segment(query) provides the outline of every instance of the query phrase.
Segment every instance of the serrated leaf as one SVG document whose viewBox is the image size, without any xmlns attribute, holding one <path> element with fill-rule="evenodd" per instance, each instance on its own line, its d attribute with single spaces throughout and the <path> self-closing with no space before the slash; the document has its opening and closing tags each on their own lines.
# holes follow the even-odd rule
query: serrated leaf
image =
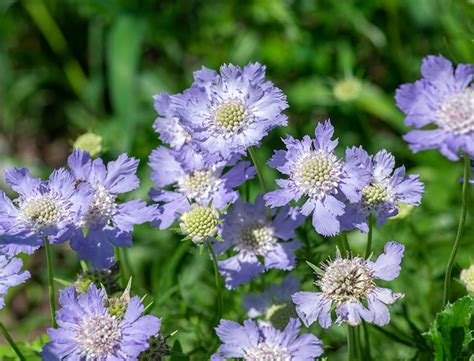
<svg viewBox="0 0 474 361">
<path fill-rule="evenodd" d="M 461 359 L 461 356 L 473 339 L 469 326 L 473 311 L 474 305 L 474 297 L 470 296 L 466 296 L 456 301 L 454 304 L 448 304 L 443 311 L 437 314 L 435 321 L 429 331 L 423 334 L 427 339 L 433 343 L 435 356 L 434 361 L 455 360 Z"/>
</svg>

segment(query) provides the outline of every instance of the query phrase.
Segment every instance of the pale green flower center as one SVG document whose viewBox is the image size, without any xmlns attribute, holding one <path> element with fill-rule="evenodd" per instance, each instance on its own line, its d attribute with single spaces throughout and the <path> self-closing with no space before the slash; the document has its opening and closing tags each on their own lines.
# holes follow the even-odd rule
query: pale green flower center
<svg viewBox="0 0 474 361">
<path fill-rule="evenodd" d="M 189 211 L 182 214 L 180 226 L 183 233 L 190 237 L 194 242 L 199 243 L 203 242 L 204 240 L 217 234 L 217 228 L 219 216 L 218 212 L 216 210 L 202 206 L 195 206 Z"/>
<path fill-rule="evenodd" d="M 88 360 L 101 359 L 113 354 L 121 342 L 122 334 L 117 320 L 113 317 L 107 314 L 92 314 L 82 320 L 76 333 L 76 340 L 81 357 Z"/>
<path fill-rule="evenodd" d="M 291 355 L 286 347 L 265 342 L 259 344 L 251 349 L 245 350 L 245 361 L 291 361 Z"/>
<path fill-rule="evenodd" d="M 217 191 L 219 186 L 221 182 L 218 178 L 214 176 L 214 172 L 211 170 L 198 170 L 186 175 L 178 181 L 178 185 L 179 191 L 185 195 L 188 199 L 195 200 L 198 202 L 204 201 L 212 198 L 212 194 Z"/>
<path fill-rule="evenodd" d="M 323 197 L 323 195 L 331 193 L 338 185 L 342 171 L 342 166 L 334 154 L 326 154 L 320 151 L 318 151 L 308 155 L 300 161 L 294 173 L 291 177 L 294 181 L 300 190 L 310 197 L 315 198 Z"/>
<path fill-rule="evenodd" d="M 438 110 L 436 122 L 441 128 L 449 132 L 460 134 L 468 134 L 474 132 L 474 91 L 468 88 L 464 92 L 453 94 L 442 103 Z"/>
<path fill-rule="evenodd" d="M 365 265 L 365 261 L 361 257 L 356 257 L 351 259 L 337 259 L 328 265 L 322 278 L 316 282 L 320 287 L 322 291 L 326 296 L 334 301 L 338 305 L 347 302 L 356 302 L 362 298 L 374 288 L 373 277 L 372 271 Z"/>
<path fill-rule="evenodd" d="M 216 111 L 215 118 L 217 122 L 220 127 L 226 130 L 234 131 L 241 126 L 245 119 L 245 110 L 244 106 L 240 103 L 236 102 L 229 102 L 221 105 Z"/>
<path fill-rule="evenodd" d="M 63 212 L 59 203 L 46 195 L 35 197 L 24 202 L 22 206 L 22 212 L 23 218 L 34 230 L 41 230 L 57 223 L 61 219 Z"/>
<path fill-rule="evenodd" d="M 363 201 L 368 205 L 377 205 L 388 201 L 389 199 L 386 187 L 380 184 L 369 184 L 369 185 L 365 187 L 362 191 Z"/>
</svg>

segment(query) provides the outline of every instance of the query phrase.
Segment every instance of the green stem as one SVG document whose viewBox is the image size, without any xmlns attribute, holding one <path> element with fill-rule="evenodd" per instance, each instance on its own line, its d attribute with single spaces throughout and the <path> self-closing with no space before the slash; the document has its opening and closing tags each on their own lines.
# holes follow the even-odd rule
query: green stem
<svg viewBox="0 0 474 361">
<path fill-rule="evenodd" d="M 118 259 L 119 263 L 119 269 L 120 279 L 123 287 L 125 287 L 127 284 L 127 278 L 126 263 L 123 257 L 123 255 L 119 247 L 117 247 L 116 250 L 116 255 Z"/>
<path fill-rule="evenodd" d="M 370 361 L 371 360 L 372 360 L 371 356 L 370 337 L 369 333 L 368 324 L 364 321 L 363 320 L 362 327 L 364 336 L 365 344 L 364 360 Z"/>
<path fill-rule="evenodd" d="M 355 359 L 356 352 L 355 351 L 355 338 L 354 327 L 347 325 L 347 336 L 348 356 L 348 361 L 354 361 Z"/>
<path fill-rule="evenodd" d="M 443 294 L 443 306 L 446 305 L 449 300 L 450 286 L 452 269 L 455 261 L 456 255 L 459 249 L 464 228 L 465 224 L 468 206 L 468 184 L 469 180 L 470 162 L 468 154 L 464 154 L 464 165 L 463 180 L 461 202 L 461 211 L 456 237 L 454 243 L 447 265 L 445 274 Z"/>
<path fill-rule="evenodd" d="M 217 296 L 217 314 L 216 318 L 218 322 L 219 322 L 222 317 L 223 307 L 222 283 L 221 284 L 220 276 L 218 268 L 218 263 L 216 254 L 214 250 L 213 249 L 212 244 L 208 241 L 207 240 L 207 245 L 212 259 L 214 270 L 216 288 Z"/>
<path fill-rule="evenodd" d="M 253 147 L 249 147 L 248 150 L 249 155 L 256 169 L 257 176 L 261 186 L 263 193 L 267 193 L 267 189 L 265 184 L 261 167 L 260 167 L 255 154 Z"/>
<path fill-rule="evenodd" d="M 26 360 L 22 353 L 14 341 L 5 327 L 1 321 L 0 323 L 0 330 L 18 357 L 21 361 L 25 361 Z"/>
<path fill-rule="evenodd" d="M 351 250 L 349 245 L 347 233 L 345 232 L 342 233 L 343 243 L 346 251 L 350 256 L 351 254 Z"/>
<path fill-rule="evenodd" d="M 45 237 L 44 243 L 45 247 L 47 264 L 48 277 L 49 297 L 50 305 L 51 319 L 52 325 L 55 329 L 57 326 L 55 317 L 56 309 L 55 299 L 54 280 L 54 271 L 52 261 L 52 257 L 51 246 L 48 237 Z"/>
<path fill-rule="evenodd" d="M 386 329 L 376 325 L 373 325 L 373 328 L 378 331 L 382 333 L 389 338 L 401 344 L 405 345 L 409 347 L 416 348 L 416 345 L 405 339 L 400 337 L 394 333 L 391 332 Z"/>
<path fill-rule="evenodd" d="M 374 217 L 370 216 L 368 218 L 368 228 L 367 242 L 366 247 L 365 258 L 367 258 L 370 256 L 371 252 L 372 243 L 373 233 L 373 218 Z"/>
</svg>

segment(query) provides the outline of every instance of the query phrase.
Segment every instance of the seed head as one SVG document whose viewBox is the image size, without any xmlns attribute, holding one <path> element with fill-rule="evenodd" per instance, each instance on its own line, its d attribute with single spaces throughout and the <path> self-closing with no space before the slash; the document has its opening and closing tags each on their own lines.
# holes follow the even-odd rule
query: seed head
<svg viewBox="0 0 474 361">
<path fill-rule="evenodd" d="M 199 244 L 203 243 L 207 239 L 216 235 L 219 218 L 219 213 L 216 209 L 195 204 L 193 204 L 190 210 L 182 214 L 180 218 L 180 228 L 183 233 L 191 238 L 194 243 Z"/>
</svg>

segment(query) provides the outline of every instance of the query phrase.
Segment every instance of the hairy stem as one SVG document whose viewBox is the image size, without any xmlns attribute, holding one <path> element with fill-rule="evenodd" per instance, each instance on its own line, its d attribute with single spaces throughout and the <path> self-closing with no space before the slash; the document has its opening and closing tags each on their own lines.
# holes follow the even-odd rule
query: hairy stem
<svg viewBox="0 0 474 361">
<path fill-rule="evenodd" d="M 443 306 L 447 304 L 449 300 L 450 286 L 452 269 L 454 264 L 457 253 L 459 249 L 464 228 L 466 220 L 467 211 L 468 207 L 468 191 L 470 164 L 469 156 L 466 154 L 464 154 L 464 165 L 463 180 L 461 200 L 461 212 L 457 231 L 456 236 L 451 253 L 449 257 L 446 269 L 444 281 L 443 298 Z"/>
<path fill-rule="evenodd" d="M 18 357 L 21 361 L 25 361 L 26 360 L 19 348 L 1 321 L 0 324 L 0 330 Z"/>
<path fill-rule="evenodd" d="M 55 315 L 56 311 L 55 297 L 54 282 L 54 271 L 53 267 L 52 258 L 51 246 L 48 237 L 45 237 L 44 243 L 45 247 L 47 264 L 48 279 L 49 297 L 50 304 L 51 320 L 52 325 L 55 329 L 57 326 Z"/>
<path fill-rule="evenodd" d="M 211 243 L 207 240 L 207 245 L 211 256 L 214 268 L 215 282 L 216 286 L 217 298 L 217 322 L 219 322 L 222 317 L 223 307 L 222 282 L 221 284 L 220 276 L 218 268 L 218 263 L 216 254 L 213 248 Z"/>
</svg>

